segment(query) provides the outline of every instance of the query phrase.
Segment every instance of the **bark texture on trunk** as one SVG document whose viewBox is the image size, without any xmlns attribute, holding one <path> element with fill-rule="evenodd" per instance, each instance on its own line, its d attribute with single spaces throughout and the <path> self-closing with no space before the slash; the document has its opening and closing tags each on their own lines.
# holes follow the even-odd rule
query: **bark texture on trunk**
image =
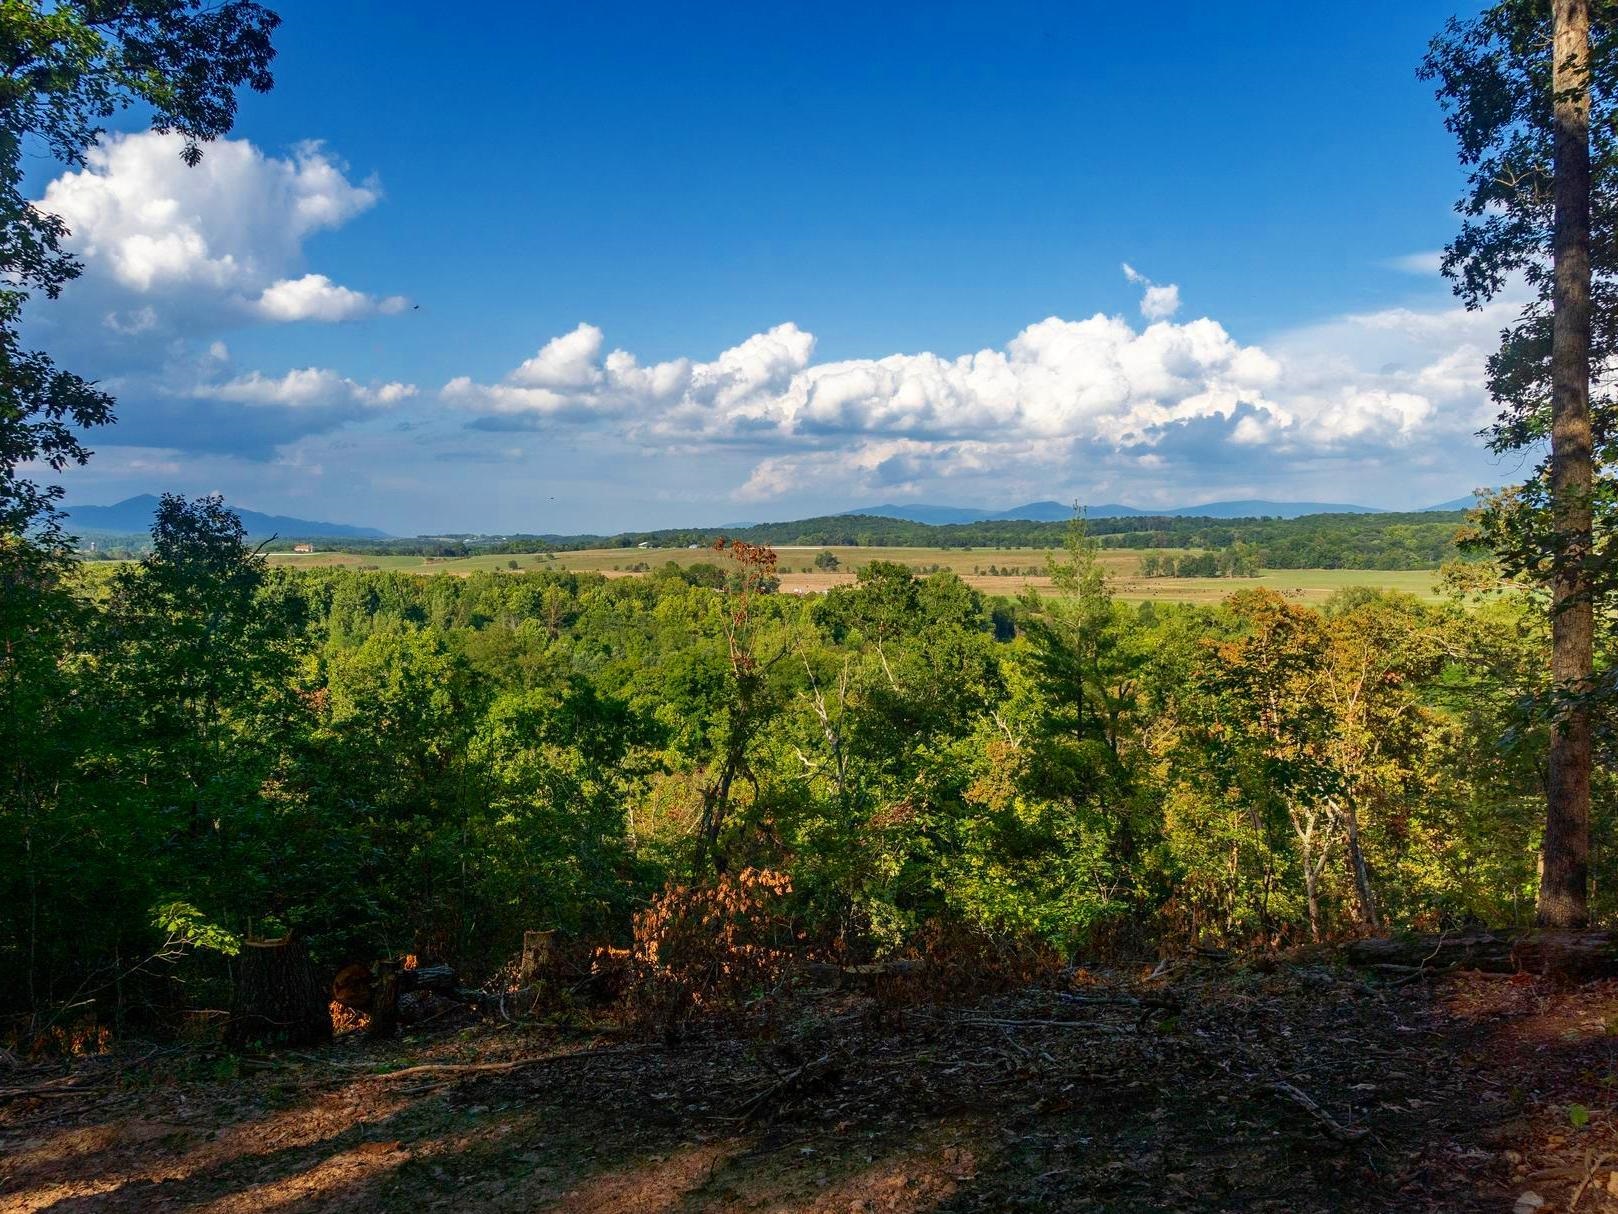
<svg viewBox="0 0 1618 1214">
<path fill-rule="evenodd" d="M 333 1031 L 327 992 L 319 982 L 302 942 L 293 937 L 278 940 L 246 941 L 238 958 L 234 1004 L 224 1039 L 233 1048 L 262 1045 L 310 1045 L 329 1041 Z"/>
<path fill-rule="evenodd" d="M 1553 0 L 1554 182 L 1554 289 L 1553 304 L 1551 490 L 1556 545 L 1552 584 L 1552 679 L 1559 692 L 1584 692 L 1593 673 L 1593 607 L 1587 559 L 1591 547 L 1593 451 L 1590 405 L 1590 291 L 1589 0 Z M 1576 702 L 1558 717 L 1550 736 L 1542 878 L 1536 918 L 1543 926 L 1575 928 L 1588 924 L 1589 819 L 1592 749 L 1590 709 Z"/>
<path fill-rule="evenodd" d="M 1346 849 L 1355 890 L 1359 924 L 1374 930 L 1380 930 L 1380 922 L 1367 864 L 1365 860 L 1359 837 L 1357 808 L 1351 800 L 1347 800 L 1341 808 L 1341 817 L 1344 824 Z"/>
<path fill-rule="evenodd" d="M 370 997 L 368 1035 L 377 1038 L 390 1038 L 397 1032 L 399 1004 L 401 967 L 398 961 L 390 959 L 381 959 L 374 965 Z"/>
</svg>

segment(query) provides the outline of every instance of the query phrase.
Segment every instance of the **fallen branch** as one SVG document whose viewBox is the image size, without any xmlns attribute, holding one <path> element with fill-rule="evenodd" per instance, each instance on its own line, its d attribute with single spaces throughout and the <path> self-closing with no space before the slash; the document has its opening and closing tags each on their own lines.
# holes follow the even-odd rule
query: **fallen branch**
<svg viewBox="0 0 1618 1214">
<path fill-rule="evenodd" d="M 919 960 L 901 958 L 887 961 L 845 966 L 810 961 L 801 971 L 813 983 L 834 986 L 839 989 L 867 990 L 885 980 L 913 977 L 925 972 L 925 963 Z"/>
<path fill-rule="evenodd" d="M 16 1099 L 73 1095 L 101 1089 L 118 1080 L 125 1071 L 141 1065 L 164 1050 L 160 1047 L 154 1047 L 137 1057 L 128 1060 L 115 1055 L 106 1055 L 90 1059 L 85 1065 L 66 1074 L 58 1074 L 37 1084 L 0 1088 L 0 1103 Z M 40 1075 L 60 1069 L 54 1065 L 48 1064 L 24 1068 L 19 1066 L 14 1069 L 17 1077 L 27 1074 Z"/>
<path fill-rule="evenodd" d="M 104 1082 L 65 1083 L 59 1081 L 31 1087 L 15 1088 L 0 1090 L 0 1102 L 18 1099 L 33 1099 L 55 1097 L 73 1097 L 96 1091 L 105 1086 Z"/>
<path fill-rule="evenodd" d="M 1509 974 L 1522 971 L 1580 977 L 1608 977 L 1618 975 L 1618 934 L 1605 930 L 1472 929 L 1435 935 L 1368 938 L 1347 944 L 1343 954 L 1350 963 L 1370 968 L 1398 965 L 1402 969 L 1390 971 L 1416 975 L 1460 969 Z"/>
<path fill-rule="evenodd" d="M 89 1105 L 72 1106 L 66 1109 L 61 1106 L 51 1106 L 52 1111 L 27 1119 L 7 1119 L 2 1127 L 8 1133 L 45 1124 L 58 1123 L 65 1117 L 84 1117 L 91 1113 L 112 1108 L 125 1107 L 139 1098 L 134 1093 L 113 1093 L 104 1096 Z"/>
<path fill-rule="evenodd" d="M 1150 1010 L 1181 1011 L 1183 1006 L 1179 998 L 1170 994 L 1133 996 L 1121 994 L 1099 995 L 1083 995 L 1057 992 L 1057 998 L 1067 1004 L 1078 1006 L 1122 1006 Z"/>
<path fill-rule="evenodd" d="M 638 1052 L 652 1048 L 650 1043 L 636 1042 L 630 1043 L 584 1048 L 563 1053 L 545 1055 L 496 1063 L 432 1064 L 419 1064 L 392 1071 L 380 1072 L 355 1078 L 372 1078 L 380 1080 L 393 1080 L 407 1077 L 432 1076 L 455 1077 L 461 1075 L 509 1072 L 550 1063 L 560 1063 L 572 1060 L 598 1058 Z M 336 1067 L 364 1066 L 368 1064 L 331 1063 Z"/>
<path fill-rule="evenodd" d="M 507 1072 L 553 1060 L 557 1056 L 545 1056 L 497 1063 L 443 1064 L 423 1064 L 406 1067 L 398 1070 L 377 1073 L 374 1077 L 383 1080 L 395 1080 L 400 1078 L 430 1075 L 449 1077 L 466 1074 Z"/>
<path fill-rule="evenodd" d="M 825 1076 L 833 1067 L 829 1053 L 802 1065 L 736 1107 L 733 1113 L 744 1120 L 749 1120 L 772 1100 Z"/>
<path fill-rule="evenodd" d="M 1120 1034 L 1129 1031 L 1118 1026 L 1092 1021 L 1037 1019 L 968 1018 L 958 1022 L 965 1025 L 995 1027 L 1051 1027 L 1075 1029 L 1086 1029 L 1107 1034 Z"/>
<path fill-rule="evenodd" d="M 1607 1163 L 1610 1157 L 1606 1155 L 1600 1155 L 1588 1161 L 1585 1176 L 1574 1192 L 1569 1202 L 1568 1208 L 1569 1214 L 1574 1214 L 1579 1203 L 1586 1189 L 1602 1166 Z"/>
<path fill-rule="evenodd" d="M 1351 1144 L 1363 1139 L 1368 1132 L 1366 1127 L 1343 1125 L 1337 1121 L 1309 1095 L 1292 1084 L 1285 1081 L 1276 1081 L 1269 1085 L 1269 1089 L 1292 1101 L 1315 1118 L 1333 1139 L 1346 1144 Z"/>
</svg>

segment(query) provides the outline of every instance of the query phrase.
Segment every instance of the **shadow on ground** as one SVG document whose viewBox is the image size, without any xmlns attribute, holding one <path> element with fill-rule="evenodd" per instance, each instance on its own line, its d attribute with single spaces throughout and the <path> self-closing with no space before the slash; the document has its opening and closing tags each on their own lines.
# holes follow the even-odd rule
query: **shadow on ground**
<svg viewBox="0 0 1618 1214">
<path fill-rule="evenodd" d="M 966 1007 L 920 1007 L 882 1015 L 858 999 L 808 1000 L 766 1039 L 697 1038 L 673 1048 L 577 1039 L 501 1026 L 400 1043 L 342 1042 L 228 1079 L 199 1079 L 196 1055 L 170 1049 L 140 1063 L 99 1059 L 50 1077 L 0 1077 L 0 1211 L 554 1210 L 575 1212 L 780 1211 L 1387 1211 L 1503 1211 L 1533 1191 L 1546 1211 L 1618 1209 L 1618 987 L 1607 983 L 1560 991 L 1539 982 L 1478 976 L 1392 986 L 1320 966 L 1261 973 L 1183 972 L 1172 983 L 1178 1009 L 1133 1006 L 1118 987 L 1025 992 Z M 377 1071 L 422 1064 L 453 1068 L 475 1060 L 513 1063 L 503 1071 L 423 1070 L 395 1078 Z"/>
</svg>

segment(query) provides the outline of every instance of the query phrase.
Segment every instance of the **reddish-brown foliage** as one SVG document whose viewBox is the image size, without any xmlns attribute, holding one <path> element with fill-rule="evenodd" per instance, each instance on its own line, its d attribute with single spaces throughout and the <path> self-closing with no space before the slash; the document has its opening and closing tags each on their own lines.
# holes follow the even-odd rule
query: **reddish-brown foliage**
<svg viewBox="0 0 1618 1214">
<path fill-rule="evenodd" d="M 789 980 L 793 931 L 781 909 L 782 898 L 791 891 L 790 877 L 778 872 L 749 868 L 718 876 L 711 885 L 670 887 L 635 919 L 631 962 L 634 978 L 629 990 L 627 1006 L 630 1018 L 646 1030 L 674 1033 L 694 1018 L 712 1016 L 739 1022 L 760 1017 Z"/>
<path fill-rule="evenodd" d="M 1018 989 L 1054 985 L 1065 970 L 1061 956 L 1040 942 L 990 934 L 963 924 L 930 920 L 914 934 L 905 959 L 918 963 L 912 967 L 898 967 L 873 983 L 873 995 L 885 1006 L 899 1006 L 917 1003 L 949 1004 Z"/>
</svg>

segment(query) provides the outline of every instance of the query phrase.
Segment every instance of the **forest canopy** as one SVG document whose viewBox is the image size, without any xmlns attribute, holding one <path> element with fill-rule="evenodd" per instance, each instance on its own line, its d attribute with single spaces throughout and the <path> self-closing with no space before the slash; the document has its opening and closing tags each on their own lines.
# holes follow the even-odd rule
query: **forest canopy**
<svg viewBox="0 0 1618 1214">
<path fill-rule="evenodd" d="M 0 816 L 4 847 L 21 859 L 0 877 L 0 963 L 24 980 L 6 985 L 12 1012 L 86 997 L 117 998 L 119 1015 L 158 1019 L 178 993 L 159 957 L 177 934 L 196 945 L 194 980 L 224 972 L 205 960 L 246 935 L 296 931 L 322 964 L 416 951 L 488 975 L 536 928 L 627 944 L 635 912 L 664 888 L 740 870 L 782 872 L 791 886 L 784 905 L 807 947 L 866 957 L 901 953 L 942 923 L 1072 954 L 1146 945 L 1273 946 L 1386 923 L 1435 928 L 1467 921 L 1517 922 L 1532 908 L 1541 724 L 1521 713 L 1545 627 L 1523 598 L 1438 606 L 1371 591 L 1342 592 L 1319 612 L 1265 591 L 1240 591 L 1218 608 L 1126 606 L 1111 599 L 1081 528 L 1053 563 L 1055 591 L 994 604 L 956 578 L 875 561 L 850 585 L 813 598 L 774 594 L 758 550 L 743 544 L 715 562 L 733 570 L 723 585 L 668 569 L 630 580 L 548 571 L 458 577 L 270 568 L 217 500 L 166 498 L 146 557 L 91 580 L 59 624 L 55 683 L 14 754 L 31 796 Z"/>
</svg>

